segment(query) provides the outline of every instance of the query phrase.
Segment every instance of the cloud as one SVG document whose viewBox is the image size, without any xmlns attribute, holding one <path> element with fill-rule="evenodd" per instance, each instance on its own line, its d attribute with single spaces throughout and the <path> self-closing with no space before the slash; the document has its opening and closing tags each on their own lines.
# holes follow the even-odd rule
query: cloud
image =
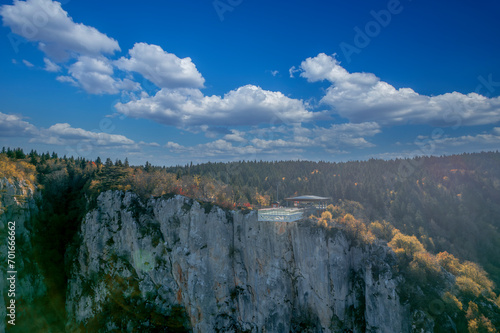
<svg viewBox="0 0 500 333">
<path fill-rule="evenodd" d="M 69 72 L 73 78 L 73 81 L 78 83 L 79 86 L 87 92 L 93 94 L 116 94 L 123 90 L 139 90 L 140 88 L 139 84 L 128 79 L 121 80 L 113 78 L 112 76 L 114 72 L 109 60 L 104 57 L 97 58 L 85 56 L 81 56 L 76 62 L 69 67 Z M 68 82 L 72 83 L 69 79 Z"/>
<path fill-rule="evenodd" d="M 289 74 L 290 78 L 294 78 L 294 74 L 298 72 L 299 72 L 301 71 L 294 66 L 292 66 L 289 70 Z"/>
<path fill-rule="evenodd" d="M 0 112 L 0 137 L 29 137 L 37 134 L 38 131 L 35 126 L 25 121 L 21 117 L 17 115 L 7 114 Z"/>
<path fill-rule="evenodd" d="M 26 66 L 31 68 L 35 66 L 30 62 L 26 60 L 23 59 L 22 61 L 24 64 Z"/>
<path fill-rule="evenodd" d="M 383 125 L 426 124 L 437 126 L 467 126 L 489 124 L 500 121 L 500 97 L 494 98 L 488 98 L 475 93 L 464 94 L 456 92 L 448 93 L 432 97 L 418 94 L 412 88 L 403 88 L 397 89 L 391 85 L 381 80 L 372 73 L 350 73 L 342 67 L 335 57 L 321 53 L 313 58 L 308 58 L 300 64 L 301 76 L 312 82 L 327 80 L 332 83 L 321 102 L 333 107 L 334 111 L 343 117 L 355 123 L 366 122 L 376 122 Z"/>
<path fill-rule="evenodd" d="M 500 133 L 499 128 L 494 128 L 491 133 L 484 133 L 473 135 L 466 135 L 458 137 L 449 137 L 436 140 L 429 142 L 438 146 L 453 146 L 453 147 L 473 144 L 475 147 L 490 148 L 497 148 L 500 144 Z"/>
<path fill-rule="evenodd" d="M 227 141 L 238 142 L 246 142 L 247 140 L 246 138 L 245 140 L 246 133 L 242 131 L 237 131 L 239 130 L 232 129 L 230 134 L 227 134 L 222 138 Z"/>
<path fill-rule="evenodd" d="M 299 125 L 273 127 L 264 129 L 251 130 L 247 132 L 231 129 L 231 134 L 227 134 L 222 138 L 207 143 L 190 146 L 184 146 L 175 142 L 168 142 L 165 147 L 174 153 L 197 156 L 215 156 L 219 157 L 230 156 L 244 156 L 255 159 L 257 154 L 262 155 L 301 153 L 307 150 L 318 148 L 329 154 L 347 154 L 346 148 L 360 149 L 375 146 L 364 138 L 370 137 L 380 133 L 380 126 L 375 123 L 362 123 L 360 124 L 334 124 L 328 127 L 305 128 Z"/>
<path fill-rule="evenodd" d="M 269 73 L 274 77 L 276 77 L 279 73 L 279 71 L 277 70 L 270 70 Z"/>
<path fill-rule="evenodd" d="M 88 131 L 80 128 L 73 128 L 69 123 L 58 123 L 47 128 L 40 131 L 40 135 L 32 139 L 33 142 L 40 142 L 48 144 L 53 144 L 60 145 L 71 144 L 79 142 L 83 142 L 90 143 L 97 146 L 130 146 L 135 144 L 134 141 L 122 135 Z"/>
<path fill-rule="evenodd" d="M 254 155 L 262 151 L 261 150 L 250 145 L 242 146 L 234 146 L 232 143 L 222 139 L 219 139 L 214 141 L 189 147 L 184 146 L 174 142 L 168 142 L 165 147 L 174 153 L 190 154 L 193 156 L 205 157 L 224 156 L 235 156 Z"/>
<path fill-rule="evenodd" d="M 217 126 L 236 126 L 281 123 L 298 123 L 310 121 L 320 113 L 314 113 L 307 110 L 307 106 L 302 100 L 292 99 L 279 92 L 268 91 L 253 85 L 247 85 L 231 91 L 222 97 L 214 95 L 205 97 L 199 89 L 162 89 L 154 96 L 144 98 L 126 103 L 117 103 L 115 106 L 118 112 L 134 118 L 146 118 L 167 125 L 177 126 L 182 128 L 192 126 L 212 125 Z"/>
<path fill-rule="evenodd" d="M 368 137 L 372 137 L 381 132 L 380 125 L 374 122 L 367 122 L 356 124 L 352 123 L 336 124 L 332 124 L 328 127 L 317 127 L 307 128 L 299 125 L 291 126 L 283 126 L 249 131 L 258 136 L 250 141 L 259 148 L 285 147 L 310 148 L 318 147 L 327 150 L 333 149 L 338 152 L 340 147 L 360 149 L 372 147 L 375 145 L 365 139 Z"/>
<path fill-rule="evenodd" d="M 450 154 L 457 153 L 461 153 L 465 151 L 471 152 L 476 151 L 493 150 L 497 149 L 500 144 L 500 131 L 498 127 L 491 129 L 491 132 L 485 132 L 477 134 L 471 134 L 454 137 L 450 137 L 444 134 L 443 130 L 437 131 L 431 136 L 418 136 L 413 144 L 418 147 L 412 151 L 404 150 L 402 152 L 382 153 L 372 156 L 386 159 L 391 158 L 423 156 Z M 407 145 L 411 145 L 409 142 Z"/>
<path fill-rule="evenodd" d="M 3 18 L 4 25 L 9 26 L 13 32 L 31 41 L 38 42 L 39 48 L 48 56 L 44 58 L 45 70 L 51 72 L 58 72 L 63 69 L 52 60 L 59 62 L 76 59 L 68 68 L 68 75 L 60 75 L 56 79 L 61 82 L 66 82 L 79 87 L 91 94 L 116 94 L 122 91 L 135 91 L 140 89 L 140 85 L 128 79 L 119 79 L 115 77 L 111 60 L 105 57 L 106 54 L 112 54 L 120 49 L 117 41 L 101 33 L 95 28 L 74 22 L 62 8 L 59 2 L 48 0 L 31 0 L 23 1 L 15 0 L 13 5 L 5 5 L 0 8 L 0 14 Z M 27 66 L 32 67 L 32 63 L 22 60 Z"/>
<path fill-rule="evenodd" d="M 325 148 L 351 147 L 358 148 L 367 148 L 375 146 L 373 143 L 367 141 L 364 137 L 371 137 L 381 132 L 380 127 L 376 122 L 365 122 L 356 124 L 352 123 L 338 124 L 332 124 L 329 128 L 317 127 L 311 130 L 312 138 L 315 145 L 319 145 Z"/>
<path fill-rule="evenodd" d="M 48 128 L 38 128 L 28 122 L 23 120 L 21 116 L 4 113 L 0 112 L 0 137 L 26 137 L 30 138 L 30 142 L 39 142 L 48 144 L 63 145 L 74 144 L 80 142 L 89 143 L 96 146 L 107 147 L 133 147 L 138 145 L 134 141 L 122 135 L 99 132 L 89 131 L 79 128 L 75 128 L 66 123 L 58 123 L 53 125 Z M 146 143 L 142 142 L 139 144 L 154 146 L 159 146 L 155 143 Z"/>
<path fill-rule="evenodd" d="M 188 127 L 185 129 L 193 133 L 198 133 L 201 129 L 204 133 L 207 138 L 215 138 L 221 135 L 231 134 L 232 132 L 225 127 L 219 126 L 214 126 L 202 125 L 200 126 Z"/>
<path fill-rule="evenodd" d="M 143 43 L 136 43 L 133 48 L 129 50 L 129 58 L 123 57 L 115 61 L 115 65 L 119 68 L 126 71 L 137 72 L 160 88 L 203 88 L 205 80 L 197 69 L 191 58 L 187 57 L 182 59 L 171 53 L 164 51 L 160 46 Z"/>
<path fill-rule="evenodd" d="M 56 64 L 49 59 L 48 58 L 44 58 L 45 68 L 43 69 L 49 72 L 59 72 L 61 69 L 61 67 Z"/>
<path fill-rule="evenodd" d="M 78 86 L 77 82 L 71 77 L 69 76 L 59 76 L 55 78 L 57 81 L 65 83 L 69 83 L 73 85 Z"/>
<path fill-rule="evenodd" d="M 120 49 L 117 41 L 101 33 L 95 28 L 74 22 L 67 12 L 62 9 L 59 2 L 48 0 L 30 0 L 24 1 L 14 0 L 13 5 L 3 5 L 0 9 L 0 14 L 3 18 L 3 25 L 11 28 L 12 32 L 23 37 L 28 40 L 39 43 L 39 48 L 51 58 L 60 61 L 66 60 L 74 53 L 85 55 L 111 54 Z"/>
<path fill-rule="evenodd" d="M 253 146 L 259 149 L 269 149 L 280 148 L 291 147 L 296 148 L 300 147 L 309 146 L 296 141 L 286 141 L 282 139 L 271 140 L 267 140 L 258 138 L 255 138 L 250 141 L 253 145 Z"/>
<path fill-rule="evenodd" d="M 155 142 L 148 143 L 148 142 L 141 141 L 140 140 L 139 145 L 143 146 L 156 147 L 160 147 L 161 145 Z"/>
</svg>

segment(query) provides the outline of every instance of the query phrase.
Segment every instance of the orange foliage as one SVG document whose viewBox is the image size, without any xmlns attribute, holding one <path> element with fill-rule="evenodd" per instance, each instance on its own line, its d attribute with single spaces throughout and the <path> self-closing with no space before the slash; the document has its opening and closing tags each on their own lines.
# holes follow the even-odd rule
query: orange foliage
<svg viewBox="0 0 500 333">
<path fill-rule="evenodd" d="M 436 257 L 440 265 L 449 272 L 455 275 L 458 275 L 460 270 L 460 265 L 459 260 L 452 255 L 445 251 L 437 254 Z"/>
<path fill-rule="evenodd" d="M 34 190 L 36 178 L 36 169 L 33 165 L 21 160 L 11 160 L 7 157 L 1 154 L 0 159 L 0 178 L 7 178 L 11 182 L 15 180 L 20 181 L 24 180 L 29 187 Z"/>
</svg>

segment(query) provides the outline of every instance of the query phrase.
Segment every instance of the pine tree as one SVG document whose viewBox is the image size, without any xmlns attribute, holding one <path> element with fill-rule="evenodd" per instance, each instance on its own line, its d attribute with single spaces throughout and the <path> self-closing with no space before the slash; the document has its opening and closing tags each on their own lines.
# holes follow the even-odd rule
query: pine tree
<svg viewBox="0 0 500 333">
<path fill-rule="evenodd" d="M 15 154 L 10 148 L 11 147 L 8 147 L 6 153 L 7 157 L 12 158 L 14 158 Z"/>
<path fill-rule="evenodd" d="M 15 158 L 18 159 L 22 159 L 26 158 L 26 156 L 22 148 L 17 148 L 15 151 Z"/>
<path fill-rule="evenodd" d="M 35 167 L 38 163 L 38 161 L 35 155 L 33 154 L 31 154 L 30 160 L 30 164 L 35 165 Z"/>
</svg>

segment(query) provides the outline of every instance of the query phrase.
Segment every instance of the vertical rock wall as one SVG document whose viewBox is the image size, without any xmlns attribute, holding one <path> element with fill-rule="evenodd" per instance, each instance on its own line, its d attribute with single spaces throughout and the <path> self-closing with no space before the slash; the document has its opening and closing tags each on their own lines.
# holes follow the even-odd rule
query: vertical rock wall
<svg viewBox="0 0 500 333">
<path fill-rule="evenodd" d="M 5 178 L 1 178 L 0 183 L 0 296 L 1 303 L 0 308 L 0 333 L 5 331 L 7 323 L 11 318 L 7 316 L 7 304 L 13 298 L 8 295 L 10 288 L 10 284 L 6 277 L 12 276 L 6 271 L 16 271 L 15 288 L 15 320 L 16 326 L 25 321 L 35 322 L 37 318 L 32 318 L 34 309 L 31 305 L 46 292 L 45 286 L 32 248 L 32 231 L 31 218 L 37 211 L 34 198 L 34 191 L 23 181 L 10 182 Z M 15 248 L 14 269 L 7 267 L 8 245 L 8 222 L 15 222 Z M 12 329 L 17 327 L 9 325 Z"/>
<path fill-rule="evenodd" d="M 96 209 L 88 213 L 81 227 L 81 245 L 72 264 L 66 305 L 68 314 L 68 331 L 92 327 L 102 331 L 117 329 L 124 331 L 151 330 L 157 327 L 169 327 L 171 331 L 222 332 L 244 331 L 249 332 L 330 332 L 347 329 L 357 332 L 409 332 L 408 309 L 401 305 L 396 290 L 399 281 L 394 278 L 389 263 L 393 260 L 386 247 L 378 244 L 353 246 L 343 233 L 335 229 L 327 230 L 306 223 L 288 223 L 258 222 L 256 213 L 229 212 L 182 197 L 151 199 L 143 205 L 134 194 L 108 191 L 99 196 Z"/>
</svg>

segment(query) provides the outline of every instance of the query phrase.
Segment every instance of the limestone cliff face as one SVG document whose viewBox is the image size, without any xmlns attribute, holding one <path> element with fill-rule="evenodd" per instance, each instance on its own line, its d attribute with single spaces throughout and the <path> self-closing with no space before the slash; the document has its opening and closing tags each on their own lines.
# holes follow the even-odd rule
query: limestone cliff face
<svg viewBox="0 0 500 333">
<path fill-rule="evenodd" d="M 9 289 L 7 278 L 7 271 L 17 271 L 15 287 L 16 303 L 16 322 L 24 320 L 33 320 L 27 318 L 27 309 L 31 303 L 45 293 L 46 290 L 43 282 L 43 278 L 34 257 L 31 244 L 32 236 L 32 231 L 31 218 L 38 211 L 34 199 L 35 192 L 23 181 L 18 181 L 10 182 L 5 178 L 0 178 L 0 268 L 0 298 L 2 301 L 0 307 L 0 332 L 4 332 L 6 328 L 7 317 L 5 300 L 10 300 L 11 298 L 7 296 Z M 16 239 L 14 265 L 14 269 L 7 268 L 8 243 L 8 222 L 15 222 Z"/>
<path fill-rule="evenodd" d="M 349 329 L 355 332 L 410 332 L 408 307 L 402 306 L 396 291 L 399 281 L 392 273 L 390 263 L 394 260 L 387 247 L 375 244 L 354 246 L 341 231 L 327 230 L 304 223 L 258 222 L 255 213 L 230 212 L 181 197 L 151 199 L 143 205 L 134 194 L 108 191 L 99 196 L 96 207 L 87 214 L 81 226 L 79 247 L 71 265 L 66 302 L 68 332 L 83 329 L 134 331 L 152 331 L 158 327 L 169 327 L 171 331 L 217 332 L 334 332 Z"/>
</svg>

